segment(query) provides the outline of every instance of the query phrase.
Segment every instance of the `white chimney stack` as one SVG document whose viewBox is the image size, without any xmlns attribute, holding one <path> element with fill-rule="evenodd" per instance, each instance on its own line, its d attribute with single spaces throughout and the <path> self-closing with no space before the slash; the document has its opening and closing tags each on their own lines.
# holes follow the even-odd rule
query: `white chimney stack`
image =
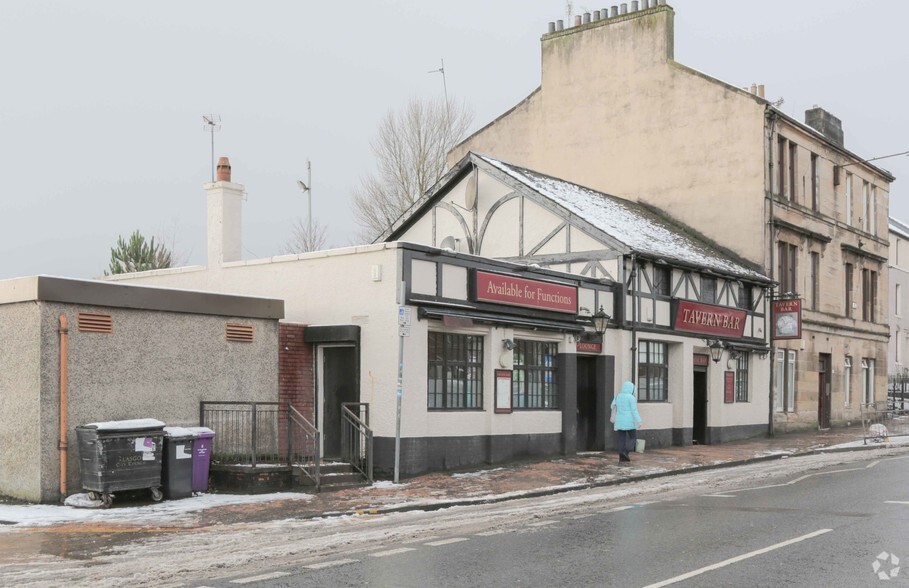
<svg viewBox="0 0 909 588">
<path fill-rule="evenodd" d="M 245 186 L 231 182 L 231 167 L 227 157 L 220 157 L 217 166 L 216 182 L 204 185 L 207 196 L 207 253 L 209 269 L 219 268 L 223 263 L 242 260 L 241 238 L 242 202 Z"/>
</svg>

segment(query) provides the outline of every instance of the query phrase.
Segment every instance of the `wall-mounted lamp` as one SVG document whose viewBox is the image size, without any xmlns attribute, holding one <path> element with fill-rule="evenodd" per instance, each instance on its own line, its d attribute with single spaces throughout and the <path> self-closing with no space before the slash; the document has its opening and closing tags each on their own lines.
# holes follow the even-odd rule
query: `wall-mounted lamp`
<svg viewBox="0 0 909 588">
<path fill-rule="evenodd" d="M 513 340 L 509 339 L 503 339 L 503 348 L 508 351 L 514 350 L 516 348 L 516 344 Z"/>
<path fill-rule="evenodd" d="M 722 357 L 723 352 L 725 348 L 723 342 L 718 339 L 714 340 L 706 340 L 710 353 L 711 358 L 714 363 L 719 363 Z"/>
<path fill-rule="evenodd" d="M 595 314 L 590 314 L 589 310 L 583 307 L 579 309 L 586 312 L 589 314 L 581 317 L 590 323 L 597 335 L 602 336 L 606 331 L 608 327 L 608 323 L 611 318 L 604 310 L 601 305 L 599 309 Z"/>
</svg>

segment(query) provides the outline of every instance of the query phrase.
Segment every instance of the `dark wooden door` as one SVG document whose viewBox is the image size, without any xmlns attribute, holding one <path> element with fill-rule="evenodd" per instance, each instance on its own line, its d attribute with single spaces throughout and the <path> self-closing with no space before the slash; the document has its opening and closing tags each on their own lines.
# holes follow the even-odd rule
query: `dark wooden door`
<svg viewBox="0 0 909 588">
<path fill-rule="evenodd" d="M 336 458 L 341 456 L 341 404 L 345 402 L 358 402 L 356 347 L 323 347 L 322 378 L 323 404 L 323 421 L 320 427 L 323 434 L 323 456 L 329 458 Z"/>
<path fill-rule="evenodd" d="M 692 438 L 693 443 L 698 444 L 707 444 L 707 372 L 695 371 L 693 375 L 693 415 Z"/>
<path fill-rule="evenodd" d="M 596 437 L 597 429 L 596 425 L 597 407 L 596 380 L 596 357 L 577 356 L 577 428 L 576 447 L 578 451 L 589 451 L 598 449 Z"/>
<path fill-rule="evenodd" d="M 826 429 L 830 427 L 831 405 L 830 367 L 831 363 L 830 354 L 819 354 L 818 367 L 818 424 L 820 429 Z"/>
</svg>

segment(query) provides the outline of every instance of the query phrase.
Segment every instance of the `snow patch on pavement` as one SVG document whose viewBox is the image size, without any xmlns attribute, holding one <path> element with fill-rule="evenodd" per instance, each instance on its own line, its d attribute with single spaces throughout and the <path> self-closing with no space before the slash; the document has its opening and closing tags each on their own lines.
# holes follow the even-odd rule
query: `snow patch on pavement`
<svg viewBox="0 0 909 588">
<path fill-rule="evenodd" d="M 493 473 L 502 471 L 507 468 L 496 468 L 487 470 L 483 470 L 472 472 L 458 473 L 452 474 L 452 478 L 458 479 L 475 478 L 484 478 L 488 476 Z"/>
</svg>

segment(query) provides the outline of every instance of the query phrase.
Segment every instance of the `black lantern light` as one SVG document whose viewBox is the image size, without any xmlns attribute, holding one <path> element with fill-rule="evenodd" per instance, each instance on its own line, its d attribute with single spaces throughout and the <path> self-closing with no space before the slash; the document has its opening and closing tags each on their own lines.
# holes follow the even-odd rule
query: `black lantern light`
<svg viewBox="0 0 909 588">
<path fill-rule="evenodd" d="M 610 318 L 610 315 L 606 314 L 602 306 L 599 309 L 596 313 L 589 317 L 589 319 L 596 333 L 601 336 L 606 332 Z"/>
<path fill-rule="evenodd" d="M 711 341 L 708 340 L 708 347 L 710 351 L 711 358 L 715 364 L 721 360 L 724 349 L 724 344 L 718 339 Z"/>
</svg>

